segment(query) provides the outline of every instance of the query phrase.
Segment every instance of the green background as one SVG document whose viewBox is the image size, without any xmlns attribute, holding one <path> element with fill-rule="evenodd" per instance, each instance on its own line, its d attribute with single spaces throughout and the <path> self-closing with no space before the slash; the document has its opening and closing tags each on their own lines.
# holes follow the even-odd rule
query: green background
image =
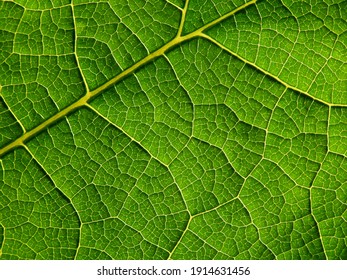
<svg viewBox="0 0 347 280">
<path fill-rule="evenodd" d="M 255 1 L 189 0 L 111 0 L 107 1 L 71 0 L 4 0 L 0 4 L 0 259 L 347 259 L 347 0 L 261 0 Z"/>
</svg>

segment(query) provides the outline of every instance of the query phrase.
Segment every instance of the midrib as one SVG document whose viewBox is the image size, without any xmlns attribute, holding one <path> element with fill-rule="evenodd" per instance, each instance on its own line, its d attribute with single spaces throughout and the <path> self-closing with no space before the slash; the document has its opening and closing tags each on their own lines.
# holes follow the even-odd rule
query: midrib
<svg viewBox="0 0 347 280">
<path fill-rule="evenodd" d="M 78 100 L 49 118 L 36 127 L 31 130 L 26 132 L 21 136 L 12 142 L 0 149 L 0 158 L 7 153 L 17 147 L 23 145 L 28 140 L 69 114 L 74 111 L 84 106 L 93 98 L 94 98 L 107 89 L 118 82 L 134 72 L 141 67 L 158 57 L 161 56 L 170 49 L 184 42 L 200 36 L 205 31 L 238 12 L 255 3 L 258 0 L 253 0 L 248 2 L 234 10 L 207 24 L 200 28 L 186 35 L 181 35 L 183 25 L 186 14 L 187 4 L 182 12 L 182 21 L 179 28 L 178 35 L 173 39 L 160 48 L 139 61 L 96 89 L 92 91 L 87 90 L 86 94 Z"/>
</svg>

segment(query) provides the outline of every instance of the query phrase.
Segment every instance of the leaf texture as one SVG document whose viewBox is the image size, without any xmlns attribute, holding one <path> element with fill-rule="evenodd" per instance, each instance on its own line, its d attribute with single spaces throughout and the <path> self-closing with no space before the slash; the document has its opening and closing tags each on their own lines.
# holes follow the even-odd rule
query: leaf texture
<svg viewBox="0 0 347 280">
<path fill-rule="evenodd" d="M 347 259 L 347 0 L 250 0 L 150 0 L 53 0 L 49 1 L 3 0 L 0 6 L 0 259 Z"/>
</svg>

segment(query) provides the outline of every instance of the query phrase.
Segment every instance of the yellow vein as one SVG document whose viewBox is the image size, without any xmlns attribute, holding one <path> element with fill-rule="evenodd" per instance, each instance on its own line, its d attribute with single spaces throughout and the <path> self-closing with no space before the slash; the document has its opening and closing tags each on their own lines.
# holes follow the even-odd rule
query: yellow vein
<svg viewBox="0 0 347 280">
<path fill-rule="evenodd" d="M 78 58 L 77 49 L 77 26 L 76 19 L 75 15 L 74 6 L 73 0 L 71 0 L 71 6 L 72 16 L 74 27 L 74 51 L 73 53 L 75 57 L 78 68 L 82 78 L 87 91 L 89 91 L 89 87 L 85 77 L 81 69 L 80 63 Z"/>
<path fill-rule="evenodd" d="M 246 3 L 240 6 L 234 10 L 222 16 L 198 29 L 190 34 L 194 33 L 195 34 L 196 32 L 196 35 L 200 34 L 204 31 L 212 27 L 226 19 L 233 15 L 239 11 L 240 11 L 251 5 L 255 4 L 257 1 L 258 0 L 253 0 L 251 1 Z"/>
<path fill-rule="evenodd" d="M 5 226 L 3 226 L 0 222 L 0 225 L 3 229 L 3 238 L 0 248 L 0 257 L 2 256 L 4 245 L 6 238 L 6 230 Z"/>
<path fill-rule="evenodd" d="M 287 83 L 282 80 L 273 74 L 258 66 L 254 63 L 251 62 L 232 51 L 211 37 L 201 32 L 201 33 L 197 34 L 197 36 L 199 36 L 208 40 L 237 58 L 247 64 L 252 66 L 259 71 L 277 81 L 286 87 L 295 91 L 303 94 L 318 102 L 322 103 L 328 106 L 341 107 L 347 107 L 347 105 L 345 104 L 334 104 L 327 102 L 312 95 Z"/>
<path fill-rule="evenodd" d="M 0 84 L 0 98 L 3 97 L 2 100 L 9 111 L 13 116 L 20 126 L 24 134 L 26 131 L 26 130 L 22 123 L 21 122 L 17 117 L 13 111 L 12 111 L 10 106 L 7 105 L 9 104 L 7 104 L 5 99 L 2 95 L 1 93 L 2 91 L 2 87 Z"/>
<path fill-rule="evenodd" d="M 174 247 L 169 254 L 168 258 L 167 258 L 168 260 L 172 260 L 172 256 L 181 242 L 183 238 L 186 234 L 189 229 L 189 226 L 193 218 L 191 215 L 190 217 L 185 228 L 176 244 L 175 245 Z"/>
<path fill-rule="evenodd" d="M 2 156 L 16 147 L 22 145 L 26 141 L 45 129 L 65 116 L 79 108 L 86 105 L 88 101 L 98 95 L 103 91 L 107 89 L 149 62 L 162 55 L 167 51 L 173 47 L 185 41 L 191 40 L 196 37 L 203 36 L 202 32 L 208 29 L 217 24 L 241 10 L 255 3 L 257 0 L 253 0 L 248 2 L 232 11 L 213 21 L 200 28 L 195 31 L 183 36 L 177 36 L 172 40 L 154 52 L 150 54 L 133 65 L 110 80 L 96 89 L 92 91 L 87 90 L 86 94 L 81 98 L 64 109 L 51 117 L 33 129 L 25 133 L 20 137 L 15 140 L 1 149 L 0 150 L 0 157 Z M 188 0 L 185 4 L 188 5 Z"/>
<path fill-rule="evenodd" d="M 184 7 L 182 11 L 181 20 L 179 27 L 178 32 L 176 37 L 180 37 L 182 33 L 184 24 L 185 23 L 186 15 L 189 3 L 189 0 L 186 0 Z"/>
<path fill-rule="evenodd" d="M 1 149 L 0 150 L 0 157 L 9 151 L 21 145 L 26 141 L 43 130 L 50 125 L 68 114 L 73 111 L 82 106 L 85 105 L 88 99 L 86 96 L 85 96 L 80 99 L 67 107 L 53 116 L 48 119 L 33 129 L 25 133 L 14 141 Z"/>
<path fill-rule="evenodd" d="M 179 6 L 175 4 L 168 0 L 166 0 L 166 2 L 176 8 L 181 11 L 183 10 L 182 7 Z"/>
</svg>

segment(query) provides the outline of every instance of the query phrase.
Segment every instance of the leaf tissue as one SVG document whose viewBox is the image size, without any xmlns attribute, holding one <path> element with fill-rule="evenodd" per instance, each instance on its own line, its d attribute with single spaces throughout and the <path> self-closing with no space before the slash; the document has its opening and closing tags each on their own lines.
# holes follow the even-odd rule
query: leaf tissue
<svg viewBox="0 0 347 280">
<path fill-rule="evenodd" d="M 0 259 L 347 259 L 347 1 L 340 0 L 44 0 L 1 0 L 0 5 Z"/>
</svg>

